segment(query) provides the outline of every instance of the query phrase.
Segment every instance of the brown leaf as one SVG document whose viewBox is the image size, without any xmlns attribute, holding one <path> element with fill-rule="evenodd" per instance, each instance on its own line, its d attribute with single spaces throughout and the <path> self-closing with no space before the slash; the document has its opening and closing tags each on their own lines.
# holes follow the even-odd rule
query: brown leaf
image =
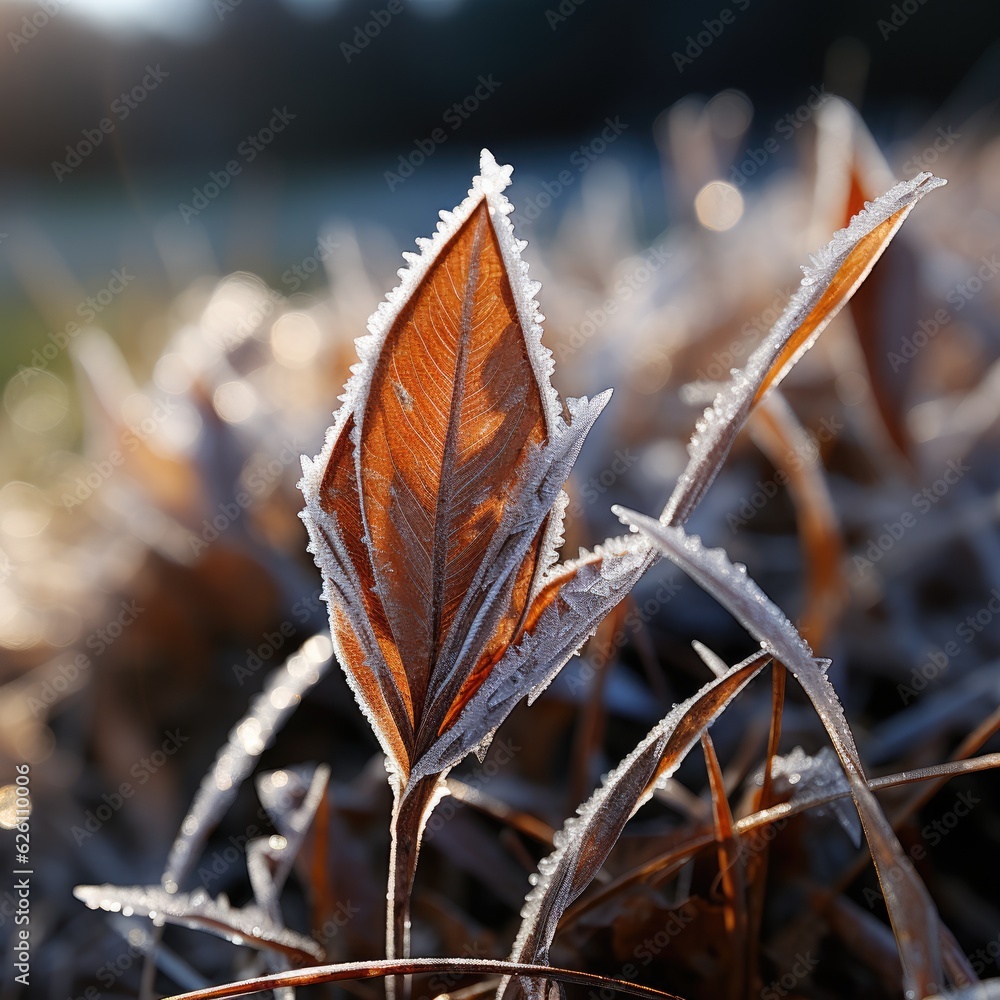
<svg viewBox="0 0 1000 1000">
<path fill-rule="evenodd" d="M 376 581 L 409 683 L 414 721 L 417 726 L 431 675 L 463 600 L 472 583 L 490 537 L 497 531 L 513 489 L 511 479 L 547 437 L 541 396 L 486 201 L 482 201 L 439 254 L 389 331 L 373 375 L 360 433 L 363 502 Z M 527 554 L 511 598 L 523 605 L 537 556 L 537 544 Z"/>
<path fill-rule="evenodd" d="M 763 342 L 749 358 L 746 367 L 731 384 L 726 386 L 700 419 L 689 447 L 691 458 L 663 512 L 663 521 L 672 524 L 683 524 L 709 488 L 754 404 L 785 376 L 860 285 L 916 202 L 927 193 L 946 182 L 924 171 L 910 181 L 897 184 L 852 219 L 849 226 L 835 234 L 830 243 L 812 256 L 812 266 L 806 268 L 802 283 Z"/>
<path fill-rule="evenodd" d="M 656 785 L 670 777 L 702 735 L 738 693 L 767 663 L 771 654 L 761 650 L 699 690 L 695 696 L 676 706 L 643 740 L 566 823 L 556 838 L 556 851 L 540 864 L 536 887 L 528 894 L 511 961 L 545 963 L 560 917 L 600 870 L 630 817 L 651 796 Z M 498 991 L 498 998 L 514 996 L 517 980 L 505 980 Z M 544 995 L 545 989 L 523 979 L 520 983 L 529 996 Z"/>
<path fill-rule="evenodd" d="M 551 357 L 541 346 L 534 283 L 528 282 L 507 215 L 512 208 L 502 194 L 510 173 L 484 152 L 483 169 L 467 199 L 452 213 L 443 213 L 438 231 L 400 273 L 403 280 L 368 323 L 373 336 L 359 342 L 360 359 L 323 453 L 305 468 L 306 521 L 330 597 L 332 634 L 350 681 L 400 779 L 407 781 L 417 760 L 453 725 L 508 650 L 538 617 L 537 602 L 558 541 L 562 507 L 552 513 L 583 439 L 608 397 L 569 402 L 573 425 L 566 424 L 550 381 Z M 494 726 L 479 727 L 473 746 L 488 736 Z"/>
<path fill-rule="evenodd" d="M 358 341 L 360 359 L 322 453 L 304 466 L 305 521 L 324 581 L 335 648 L 348 680 L 385 751 L 394 793 L 387 929 L 388 955 L 407 954 L 408 900 L 424 822 L 444 789 L 443 776 L 466 753 L 482 748 L 519 698 L 547 683 L 630 587 L 644 568 L 633 541 L 553 571 L 566 499 L 562 491 L 587 432 L 611 395 L 568 401 L 569 423 L 550 383 L 551 356 L 541 345 L 540 313 L 507 215 L 513 208 L 502 194 L 511 174 L 486 152 L 469 196 L 408 259 L 400 283 L 369 321 L 370 337 Z"/>
</svg>

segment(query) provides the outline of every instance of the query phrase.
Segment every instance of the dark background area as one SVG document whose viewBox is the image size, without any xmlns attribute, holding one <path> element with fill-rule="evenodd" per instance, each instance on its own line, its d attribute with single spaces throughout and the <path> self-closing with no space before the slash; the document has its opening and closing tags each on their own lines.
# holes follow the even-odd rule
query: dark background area
<svg viewBox="0 0 1000 1000">
<path fill-rule="evenodd" d="M 463 176 L 484 144 L 518 165 L 519 176 L 543 171 L 547 159 L 564 160 L 580 142 L 598 134 L 607 115 L 625 121 L 638 168 L 655 169 L 654 125 L 659 114 L 686 94 L 744 90 L 756 109 L 751 135 L 769 133 L 773 121 L 824 85 L 854 101 L 883 144 L 913 133 L 950 101 L 952 122 L 997 98 L 1000 8 L 990 3 L 908 3 L 847 3 L 812 5 L 766 2 L 667 4 L 472 2 L 450 4 L 407 3 L 374 33 L 371 14 L 386 7 L 373 2 L 319 5 L 309 14 L 266 0 L 219 0 L 188 21 L 178 6 L 168 34 L 143 29 L 122 16 L 117 31 L 95 25 L 68 3 L 23 44 L 10 41 L 36 7 L 12 3 L 0 6 L 5 43 L 0 65 L 2 228 L 11 231 L 22 214 L 35 214 L 54 235 L 67 233 L 71 256 L 96 269 L 115 256 L 111 231 L 121 239 L 150 233 L 232 156 L 240 142 L 266 124 L 273 107 L 286 107 L 296 118 L 227 189 L 203 221 L 228 268 L 261 266 L 268 253 L 291 253 L 314 240 L 318 212 L 373 216 L 405 235 L 415 230 L 410 206 Z M 501 86 L 434 151 L 435 170 L 420 170 L 389 199 L 383 175 L 431 134 L 448 108 L 472 94 L 482 74 Z M 140 83 L 149 64 L 170 74 L 70 175 L 57 179 L 52 166 L 106 115 L 116 96 Z M 656 233 L 666 221 L 658 180 L 649 184 L 646 228 Z M 697 39 L 725 8 L 733 19 L 698 55 Z M 0 275 L 10 280 L 11 243 L 1 251 Z M 300 208 L 305 187 L 312 196 L 309 213 Z M 249 202 L 255 207 L 251 223 L 239 215 Z M 86 209 L 100 204 L 100 227 Z M 696 56 L 678 67 L 675 53 Z"/>
<path fill-rule="evenodd" d="M 441 122 L 439 113 L 471 92 L 479 74 L 493 74 L 503 88 L 453 139 L 454 146 L 477 150 L 484 143 L 552 146 L 591 132 L 604 115 L 620 115 L 639 133 L 647 133 L 659 113 L 685 94 L 739 87 L 751 98 L 763 122 L 813 85 L 829 83 L 828 48 L 839 39 L 854 39 L 868 57 L 867 77 L 845 81 L 859 109 L 890 138 L 921 124 L 965 83 L 985 94 L 990 80 L 996 85 L 998 9 L 994 3 L 911 4 L 856 2 L 809 6 L 760 0 L 679 4 L 600 2 L 460 2 L 439 13 L 434 4 L 400 3 L 402 9 L 355 53 L 342 50 L 385 4 L 344 2 L 306 18 L 272 0 L 219 1 L 184 40 L 153 34 L 108 34 L 81 20 L 69 4 L 14 54 L 6 48 L 0 71 L 0 107 L 5 125 L 4 166 L 14 176 L 39 184 L 76 135 L 106 113 L 109 100 L 142 77 L 146 63 L 158 63 L 170 73 L 169 83 L 76 173 L 74 184 L 118 178 L 140 198 L 146 184 L 182 183 L 226 159 L 246 132 L 257 130 L 273 104 L 287 105 L 299 118 L 268 158 L 270 170 L 331 169 L 394 157 Z M 726 8 L 734 17 L 701 53 L 679 69 L 673 57 Z M 3 5 L 4 35 L 17 30 L 29 5 Z"/>
<path fill-rule="evenodd" d="M 0 377 L 9 374 L 45 333 L 66 323 L 54 283 L 40 305 L 37 277 L 56 255 L 83 288 L 103 287 L 108 273 L 128 258 L 137 274 L 127 300 L 141 304 L 112 332 L 152 361 L 157 332 L 137 328 L 200 275 L 248 269 L 271 281 L 313 249 L 321 228 L 334 219 L 364 220 L 386 227 L 399 248 L 431 225 L 435 205 L 452 203 L 484 144 L 516 168 L 514 193 L 533 190 L 566 166 L 575 149 L 599 135 L 607 117 L 626 123 L 615 158 L 627 164 L 640 199 L 634 207 L 636 229 L 650 241 L 676 218 L 677 206 L 664 197 L 663 112 L 684 96 L 738 88 L 754 105 L 747 146 L 774 134 L 774 125 L 822 86 L 853 101 L 886 151 L 933 123 L 960 123 L 994 105 L 1000 90 L 999 7 L 990 3 L 847 3 L 813 6 L 767 2 L 663 4 L 476 2 L 403 2 L 391 17 L 385 4 L 216 0 L 214 4 L 60 4 L 53 0 L 50 14 L 32 4 L 0 3 L 3 44 L 0 66 L 0 314 L 6 348 L 0 351 Z M 181 208 L 235 157 L 242 167 L 204 212 L 184 218 Z M 276 107 L 295 117 L 249 163 L 237 152 L 248 137 L 266 126 Z M 167 76 L 121 119 L 113 102 L 142 83 L 149 67 L 159 67 Z M 473 114 L 444 120 L 449 109 L 473 94 L 481 76 L 500 83 Z M 400 185 L 385 176 L 412 161 L 437 127 L 447 137 Z M 772 172 L 796 168 L 795 142 L 784 142 L 751 185 Z M 69 172 L 61 169 L 99 126 L 108 117 L 115 128 Z M 550 232 L 575 196 L 547 214 L 535 234 Z M 81 298 L 73 289 L 64 295 L 69 313 Z M 165 261 L 164 239 L 182 248 Z"/>
</svg>

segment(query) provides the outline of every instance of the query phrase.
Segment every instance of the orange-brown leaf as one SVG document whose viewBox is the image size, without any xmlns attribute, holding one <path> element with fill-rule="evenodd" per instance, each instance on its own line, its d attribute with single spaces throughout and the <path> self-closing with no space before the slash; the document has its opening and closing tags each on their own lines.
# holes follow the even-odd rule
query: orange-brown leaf
<svg viewBox="0 0 1000 1000">
<path fill-rule="evenodd" d="M 547 438 L 542 402 L 489 212 L 484 201 L 461 227 L 428 272 L 390 331 L 374 374 L 361 430 L 362 494 L 376 581 L 410 686 L 417 720 L 443 642 L 501 519 L 520 465 Z"/>
<path fill-rule="evenodd" d="M 351 443 L 354 424 L 353 418 L 349 418 L 333 450 L 322 480 L 318 498 L 321 508 L 336 519 L 347 550 L 360 584 L 368 620 L 383 656 L 394 680 L 398 697 L 405 711 L 411 736 L 414 714 L 409 685 L 398 651 L 393 639 L 381 600 L 374 589 L 374 576 L 368 550 L 364 543 L 364 529 Z M 394 715 L 397 728 L 404 728 L 403 714 L 397 710 Z M 356 653 L 351 662 L 359 662 L 360 653 Z"/>
<path fill-rule="evenodd" d="M 837 270 L 825 290 L 789 338 L 778 354 L 756 392 L 754 403 L 777 381 L 783 377 L 809 341 L 828 324 L 864 280 L 913 206 L 913 202 L 893 214 L 860 239 Z"/>
<path fill-rule="evenodd" d="M 919 198 L 946 182 L 925 171 L 910 181 L 897 184 L 853 218 L 849 226 L 835 234 L 830 243 L 814 255 L 798 289 L 764 341 L 751 355 L 745 369 L 719 393 L 713 405 L 704 412 L 689 446 L 691 458 L 661 516 L 666 524 L 683 525 L 709 488 L 754 404 L 783 378 L 857 289 Z"/>
</svg>

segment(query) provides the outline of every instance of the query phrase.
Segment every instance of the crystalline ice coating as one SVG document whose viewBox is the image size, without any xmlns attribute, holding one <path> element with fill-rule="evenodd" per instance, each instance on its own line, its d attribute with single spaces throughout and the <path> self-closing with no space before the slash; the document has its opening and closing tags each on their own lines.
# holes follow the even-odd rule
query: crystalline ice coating
<svg viewBox="0 0 1000 1000">
<path fill-rule="evenodd" d="M 783 348 L 821 297 L 860 239 L 900 212 L 896 227 L 901 224 L 906 213 L 926 193 L 944 184 L 944 180 L 925 172 L 917 175 L 913 180 L 896 185 L 854 217 L 846 228 L 837 232 L 828 244 L 811 256 L 812 264 L 804 266 L 801 284 L 768 334 L 749 358 L 745 371 L 732 371 L 733 383 L 720 391 L 697 425 L 688 447 L 690 460 L 664 510 L 664 519 L 671 523 L 684 521 L 713 480 L 749 410 L 758 389 L 777 360 Z M 771 387 L 776 386 L 787 372 L 816 339 L 839 306 L 829 313 L 810 335 L 783 363 L 772 379 Z M 889 242 L 890 234 L 882 242 L 883 247 Z"/>
<path fill-rule="evenodd" d="M 600 868 L 628 818 L 653 794 L 654 788 L 667 780 L 699 739 L 701 728 L 692 726 L 677 746 L 669 743 L 680 722 L 700 704 L 707 713 L 706 727 L 764 665 L 765 658 L 759 653 L 731 669 L 724 678 L 713 681 L 685 703 L 675 706 L 623 761 L 602 780 L 602 784 L 553 838 L 555 851 L 539 864 L 537 877 L 521 911 L 523 920 L 510 958 L 514 961 L 545 962 L 558 920 Z M 507 986 L 504 979 L 496 995 L 502 997 Z M 669 748 L 670 756 L 666 764 L 661 760 Z"/>
<path fill-rule="evenodd" d="M 467 197 L 453 212 L 442 211 L 437 229 L 433 236 L 417 244 L 420 251 L 409 259 L 407 267 L 399 270 L 400 283 L 379 305 L 368 321 L 369 336 L 360 338 L 356 342 L 360 363 L 352 368 L 353 374 L 346 387 L 333 425 L 328 432 L 324 449 L 305 472 L 299 485 L 307 499 L 316 495 L 335 443 L 350 416 L 357 412 L 355 432 L 357 436 L 376 361 L 395 321 L 411 294 L 437 259 L 439 252 L 484 199 L 493 211 L 491 217 L 528 347 L 531 364 L 541 390 L 547 425 L 552 430 L 560 411 L 558 397 L 550 381 L 553 365 L 551 352 L 541 344 L 540 316 L 535 296 L 539 285 L 526 279 L 527 265 L 520 257 L 524 242 L 516 239 L 508 216 L 513 208 L 503 193 L 510 182 L 512 166 L 499 166 L 490 152 L 484 149 L 481 154 L 480 175 L 475 178 Z"/>
<path fill-rule="evenodd" d="M 783 756 L 776 756 L 772 763 L 772 776 L 775 781 L 775 788 L 780 793 L 784 784 L 794 787 L 791 803 L 803 804 L 833 795 L 839 795 L 828 806 L 814 806 L 817 815 L 823 815 L 828 808 L 833 812 L 841 826 L 856 845 L 860 847 L 862 832 L 860 818 L 852 803 L 844 799 L 851 793 L 850 784 L 839 761 L 829 747 L 823 747 L 816 755 L 810 756 L 800 747 L 795 747 L 791 752 Z"/>
</svg>

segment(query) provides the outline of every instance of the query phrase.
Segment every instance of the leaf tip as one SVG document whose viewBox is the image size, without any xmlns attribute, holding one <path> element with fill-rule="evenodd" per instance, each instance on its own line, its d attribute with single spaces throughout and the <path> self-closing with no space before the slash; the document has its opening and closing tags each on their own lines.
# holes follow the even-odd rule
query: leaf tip
<svg viewBox="0 0 1000 1000">
<path fill-rule="evenodd" d="M 614 504 L 611 509 L 613 514 L 634 533 L 638 533 L 639 530 L 637 522 L 639 515 L 635 511 L 618 504 Z"/>
<path fill-rule="evenodd" d="M 948 184 L 948 179 L 934 175 L 931 171 L 922 171 L 915 176 L 912 181 L 914 188 L 922 195 L 930 191 Z"/>
<path fill-rule="evenodd" d="M 510 164 L 500 165 L 489 149 L 483 148 L 480 154 L 480 174 L 474 183 L 485 194 L 498 194 L 509 186 L 513 169 Z"/>
</svg>

